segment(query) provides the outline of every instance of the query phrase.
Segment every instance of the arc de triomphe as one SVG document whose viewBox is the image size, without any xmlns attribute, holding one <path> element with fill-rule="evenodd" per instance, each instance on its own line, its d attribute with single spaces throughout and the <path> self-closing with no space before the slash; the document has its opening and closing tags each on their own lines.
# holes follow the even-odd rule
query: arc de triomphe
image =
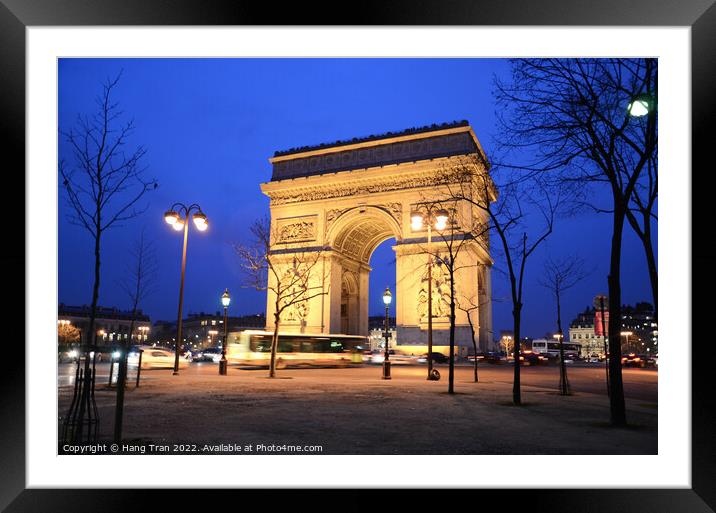
<svg viewBox="0 0 716 513">
<path fill-rule="evenodd" d="M 313 270 L 323 292 L 297 308 L 286 310 L 281 319 L 281 332 L 368 334 L 368 291 L 371 253 L 385 240 L 395 237 L 396 273 L 394 296 L 398 344 L 427 344 L 427 233 L 425 227 L 416 231 L 411 227 L 411 212 L 425 210 L 426 205 L 445 197 L 450 184 L 446 183 L 447 169 L 457 162 L 479 166 L 485 173 L 489 172 L 489 165 L 479 142 L 467 121 L 314 147 L 278 152 L 270 159 L 273 169 L 271 181 L 261 184 L 261 189 L 270 199 L 272 242 L 272 259 L 289 263 L 298 254 L 320 253 L 320 264 Z M 458 255 L 455 278 L 457 296 L 463 303 L 475 306 L 470 315 L 483 350 L 492 346 L 491 261 L 486 236 L 479 240 L 466 240 Z M 432 267 L 433 341 L 434 345 L 447 345 L 449 322 L 448 311 L 449 279 L 440 264 Z M 466 202 L 455 202 L 450 211 L 461 216 L 463 226 L 485 223 L 484 212 Z M 472 346 L 466 311 L 456 311 L 456 342 L 462 346 Z M 267 329 L 272 329 L 275 299 L 270 292 L 267 302 Z M 431 251 L 437 253 L 444 240 L 433 229 Z M 459 236 L 452 224 L 452 238 Z"/>
</svg>

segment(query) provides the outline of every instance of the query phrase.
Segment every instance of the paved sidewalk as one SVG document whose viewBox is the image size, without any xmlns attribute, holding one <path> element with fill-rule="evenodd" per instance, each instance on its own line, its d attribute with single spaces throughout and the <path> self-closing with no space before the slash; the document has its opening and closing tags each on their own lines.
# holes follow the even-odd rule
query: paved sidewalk
<svg viewBox="0 0 716 513">
<path fill-rule="evenodd" d="M 656 372 L 625 374 L 629 428 L 610 428 L 608 399 L 605 394 L 579 390 L 603 390 L 603 377 L 598 369 L 569 369 L 575 395 L 564 397 L 556 393 L 557 368 L 523 369 L 523 407 L 511 405 L 512 368 L 481 367 L 481 381 L 473 384 L 471 367 L 457 367 L 454 396 L 447 394 L 447 367 L 439 367 L 443 377 L 439 382 L 425 381 L 425 367 L 393 365 L 392 380 L 381 380 L 379 366 L 344 369 L 290 369 L 278 371 L 278 379 L 267 379 L 267 370 L 229 370 L 229 376 L 219 376 L 210 364 L 172 376 L 170 371 L 149 371 L 138 390 L 130 385 L 125 396 L 125 440 L 137 444 L 213 444 L 310 446 L 322 454 L 657 454 Z M 102 439 L 109 442 L 113 423 L 115 391 L 106 389 L 103 383 L 96 392 Z M 69 403 L 71 388 L 60 389 L 58 414 L 63 416 Z"/>
</svg>

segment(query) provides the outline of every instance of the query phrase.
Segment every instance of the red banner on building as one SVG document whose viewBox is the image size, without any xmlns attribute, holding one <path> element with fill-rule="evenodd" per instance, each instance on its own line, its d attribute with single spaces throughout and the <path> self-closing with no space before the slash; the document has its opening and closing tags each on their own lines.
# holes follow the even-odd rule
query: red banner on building
<svg viewBox="0 0 716 513">
<path fill-rule="evenodd" d="M 595 335 L 599 337 L 604 335 L 603 330 L 602 317 L 602 313 L 600 309 L 595 312 L 595 322 L 594 327 Z M 604 314 L 604 328 L 608 334 L 609 328 L 609 311 L 605 309 Z"/>
</svg>

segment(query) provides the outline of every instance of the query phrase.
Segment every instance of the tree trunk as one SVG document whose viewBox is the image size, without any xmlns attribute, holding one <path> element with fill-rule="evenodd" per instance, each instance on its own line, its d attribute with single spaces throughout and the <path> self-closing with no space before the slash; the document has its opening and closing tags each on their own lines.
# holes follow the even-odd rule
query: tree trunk
<svg viewBox="0 0 716 513">
<path fill-rule="evenodd" d="M 561 309 L 560 294 L 558 290 L 556 295 L 557 311 L 557 319 L 558 333 L 560 336 L 559 344 L 560 354 L 560 395 L 568 395 L 569 391 L 566 366 L 564 359 L 564 346 L 563 341 L 564 335 L 561 322 Z"/>
<path fill-rule="evenodd" d="M 474 355 L 474 382 L 477 383 L 478 381 L 478 370 L 477 345 L 475 337 L 475 332 L 473 323 L 471 319 L 470 312 L 466 312 L 471 332 L 471 338 L 473 347 Z"/>
<path fill-rule="evenodd" d="M 644 237 L 642 240 L 644 247 L 647 261 L 654 308 L 654 315 L 655 319 L 658 319 L 658 276 L 656 260 L 653 247 L 653 243 L 651 237 L 651 229 L 649 225 L 645 229 Z"/>
<path fill-rule="evenodd" d="M 449 383 L 448 394 L 454 394 L 454 375 L 455 341 L 455 314 L 454 279 L 454 259 L 451 258 L 451 264 L 449 268 L 450 272 L 450 327 L 449 338 L 450 348 L 449 371 Z"/>
<path fill-rule="evenodd" d="M 613 222 L 613 232 L 610 262 L 610 273 L 608 277 L 609 303 L 609 312 L 610 316 L 608 329 L 609 341 L 609 363 L 611 423 L 615 426 L 626 426 L 626 421 L 621 362 L 621 305 L 620 268 L 622 237 L 625 215 L 624 209 L 619 198 L 615 198 L 615 206 Z"/>
<path fill-rule="evenodd" d="M 125 340 L 120 345 L 120 356 L 116 389 L 117 390 L 115 415 L 114 434 L 114 443 L 120 443 L 122 438 L 124 395 L 125 390 L 127 373 L 127 365 L 128 349 L 131 342 L 134 326 L 136 314 L 136 305 L 132 315 L 129 332 L 129 343 Z"/>
<path fill-rule="evenodd" d="M 272 338 L 269 371 L 269 378 L 275 378 L 275 367 L 276 355 L 278 343 L 278 338 L 280 319 L 280 313 L 277 303 L 276 307 L 276 311 L 274 314 L 274 320 L 275 324 Z"/>
<path fill-rule="evenodd" d="M 85 405 L 88 404 L 87 395 L 91 394 L 90 388 L 92 383 L 90 372 L 90 353 L 94 347 L 96 351 L 96 333 L 95 324 L 100 282 L 100 240 L 101 232 L 97 223 L 97 232 L 95 238 L 95 272 L 91 307 L 90 312 L 88 330 L 84 351 L 85 355 L 84 370 L 84 381 L 82 389 L 82 397 L 80 401 L 76 427 L 73 435 L 74 441 L 81 442 L 82 432 L 82 428 L 85 418 Z"/>
<path fill-rule="evenodd" d="M 522 306 L 520 302 L 515 302 L 513 310 L 513 345 L 514 367 L 513 394 L 513 403 L 516 405 L 521 405 L 520 369 L 519 356 L 520 358 L 520 339 L 521 317 L 521 308 Z"/>
<path fill-rule="evenodd" d="M 654 252 L 653 243 L 651 235 L 651 221 L 648 212 L 642 212 L 644 227 L 642 231 L 632 211 L 626 211 L 626 217 L 630 224 L 642 243 L 644 249 L 647 262 L 647 266 L 652 294 L 655 318 L 658 318 L 658 276 L 656 260 Z"/>
</svg>

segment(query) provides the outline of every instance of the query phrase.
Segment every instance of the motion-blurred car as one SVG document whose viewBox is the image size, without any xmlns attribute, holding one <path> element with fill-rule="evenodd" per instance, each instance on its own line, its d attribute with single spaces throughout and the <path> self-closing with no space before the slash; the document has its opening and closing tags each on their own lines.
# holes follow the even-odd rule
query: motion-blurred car
<svg viewBox="0 0 716 513">
<path fill-rule="evenodd" d="M 500 352 L 488 352 L 486 355 L 485 360 L 487 363 L 494 364 L 502 364 L 507 363 L 507 357 L 504 353 Z"/>
<path fill-rule="evenodd" d="M 547 358 L 541 354 L 529 350 L 521 351 L 520 358 L 520 363 L 523 365 L 535 365 L 542 364 L 547 362 Z M 570 362 L 570 360 L 565 359 L 565 363 Z"/>
<path fill-rule="evenodd" d="M 435 363 L 440 363 L 440 364 L 449 362 L 449 358 L 442 353 L 438 352 L 432 352 L 432 362 Z M 427 363 L 428 359 L 428 355 L 427 353 L 420 356 L 417 360 L 418 363 Z"/>
<path fill-rule="evenodd" d="M 79 348 L 75 347 L 69 347 L 71 348 L 66 348 L 58 352 L 58 361 L 61 363 L 71 362 L 75 362 L 79 359 L 80 355 Z"/>
<path fill-rule="evenodd" d="M 221 358 L 221 348 L 212 347 L 214 348 L 209 348 L 192 353 L 192 361 L 197 362 L 211 362 L 216 363 L 220 362 Z"/>
<path fill-rule="evenodd" d="M 173 352 L 153 347 L 142 347 L 141 365 L 141 369 L 167 368 L 174 368 L 175 356 Z M 140 354 L 138 350 L 128 354 L 128 365 L 134 367 L 138 367 Z M 186 368 L 189 364 L 188 359 L 179 358 L 179 368 Z"/>
<path fill-rule="evenodd" d="M 646 358 L 640 355 L 634 353 L 630 353 L 622 357 L 621 362 L 623 366 L 628 367 L 637 367 L 641 368 L 645 367 L 646 363 Z"/>
<path fill-rule="evenodd" d="M 398 365 L 403 364 L 408 364 L 415 363 L 418 359 L 414 356 L 398 353 L 393 349 L 389 349 L 389 363 Z M 385 350 L 378 350 L 371 353 L 370 360 L 371 363 L 382 364 L 385 359 Z"/>
<path fill-rule="evenodd" d="M 467 355 L 466 358 L 468 361 L 473 362 L 477 359 L 479 363 L 485 361 L 486 357 L 486 354 L 482 352 L 478 352 L 477 354 L 473 355 Z"/>
</svg>

